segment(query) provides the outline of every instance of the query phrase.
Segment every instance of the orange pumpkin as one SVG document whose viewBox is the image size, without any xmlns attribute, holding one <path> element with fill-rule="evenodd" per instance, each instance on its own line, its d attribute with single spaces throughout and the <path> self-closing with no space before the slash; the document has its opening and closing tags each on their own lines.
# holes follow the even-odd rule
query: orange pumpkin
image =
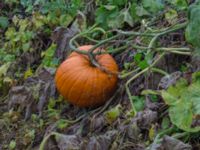
<svg viewBox="0 0 200 150">
<path fill-rule="evenodd" d="M 118 79 L 116 74 L 110 74 L 100 70 L 100 69 L 91 65 L 89 58 L 85 55 L 79 54 L 73 51 L 69 56 L 58 68 L 56 72 L 55 80 L 56 86 L 61 95 L 67 100 L 71 103 L 77 106 L 82 107 L 93 107 L 101 105 L 112 96 L 117 86 L 117 81 Z M 107 54 L 102 54 L 97 56 L 96 55 L 97 62 L 103 67 L 107 70 L 114 73 L 118 72 L 118 67 L 115 61 L 111 55 Z M 80 46 L 79 49 L 87 51 L 93 46 L 91 45 Z"/>
</svg>

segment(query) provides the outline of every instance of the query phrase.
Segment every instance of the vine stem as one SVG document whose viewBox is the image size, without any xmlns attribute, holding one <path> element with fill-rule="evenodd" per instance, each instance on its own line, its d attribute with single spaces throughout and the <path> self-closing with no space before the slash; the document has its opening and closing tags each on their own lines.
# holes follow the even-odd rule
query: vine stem
<svg viewBox="0 0 200 150">
<path fill-rule="evenodd" d="M 80 33 L 76 35 L 69 41 L 69 45 L 72 50 L 80 54 L 86 55 L 88 56 L 90 61 L 93 66 L 97 67 L 101 70 L 105 72 L 108 72 L 108 70 L 107 70 L 101 66 L 99 64 L 96 59 L 96 55 L 98 55 L 102 53 L 100 52 L 96 52 L 96 53 L 94 52 L 97 48 L 106 43 L 120 36 L 119 34 L 106 39 L 101 41 L 95 45 L 88 51 L 84 51 L 80 50 L 73 45 L 73 43 L 77 38 L 81 36 L 85 36 L 86 34 L 91 33 L 98 30 L 104 33 L 105 35 L 105 31 L 103 29 L 99 28 L 98 28 L 93 27 L 88 30 L 84 32 Z"/>
<path fill-rule="evenodd" d="M 162 75 L 166 76 L 170 75 L 168 73 L 161 69 L 154 67 L 152 67 L 152 71 L 155 72 L 156 72 Z"/>
<path fill-rule="evenodd" d="M 93 53 L 93 51 L 102 45 L 114 39 L 115 39 L 121 35 L 118 34 L 116 35 L 101 41 L 92 47 L 88 52 L 88 53 L 92 53 L 96 56 L 97 55 L 103 54 L 100 52 L 102 51 L 96 52 Z"/>
<path fill-rule="evenodd" d="M 157 63 L 165 54 L 166 53 L 162 53 L 150 66 L 144 69 L 138 73 L 136 74 L 132 77 L 126 82 L 125 87 L 127 94 L 131 104 L 134 114 L 135 116 L 137 113 L 137 111 L 134 105 L 132 100 L 132 96 L 129 88 L 129 84 L 134 80 L 144 73 L 148 71 L 150 69 L 156 64 L 157 64 Z"/>
<path fill-rule="evenodd" d="M 149 37 L 154 36 L 157 34 L 153 33 L 145 33 L 130 31 L 126 31 L 118 30 L 114 30 L 116 31 L 120 34 L 128 35 L 141 36 L 151 36 Z"/>
<path fill-rule="evenodd" d="M 171 53 L 182 55 L 188 55 L 189 56 L 193 54 L 190 52 L 186 52 L 174 51 L 168 51 Z"/>
<path fill-rule="evenodd" d="M 61 134 L 57 132 L 52 132 L 50 133 L 46 136 L 44 138 L 41 143 L 39 147 L 39 150 L 45 150 L 45 145 L 50 137 L 54 135 L 55 136 L 61 136 Z"/>
<path fill-rule="evenodd" d="M 119 76 L 120 79 L 123 79 L 132 74 L 140 70 L 140 68 L 136 68 L 138 69 L 135 69 L 131 71 L 126 73 Z"/>
<path fill-rule="evenodd" d="M 176 25 L 172 27 L 168 28 L 164 30 L 159 33 L 148 33 L 130 32 L 127 33 L 127 32 L 119 30 L 115 30 L 120 34 L 118 34 L 106 39 L 99 42 L 95 45 L 88 51 L 82 51 L 77 48 L 73 45 L 73 41 L 79 37 L 81 36 L 85 36 L 87 33 L 91 33 L 98 30 L 105 34 L 105 32 L 102 28 L 98 28 L 94 26 L 88 30 L 84 32 L 78 34 L 71 39 L 69 43 L 70 48 L 72 48 L 72 50 L 78 53 L 83 54 L 88 56 L 90 61 L 93 66 L 97 67 L 101 70 L 105 72 L 111 73 L 100 65 L 96 59 L 96 55 L 98 55 L 102 54 L 102 51 L 93 52 L 97 49 L 97 48 L 106 43 L 120 36 L 121 34 L 139 36 L 153 36 L 153 37 L 148 46 L 149 47 L 143 47 L 135 45 L 131 45 L 136 48 L 147 49 L 147 54 L 149 54 L 153 48 L 154 45 L 158 38 L 161 36 L 177 30 L 182 28 L 186 27 L 187 23 L 188 22 L 184 22 L 184 23 Z M 184 55 L 190 55 L 190 53 L 186 52 L 180 52 L 175 50 L 173 51 L 169 51 L 171 52 Z M 96 40 L 95 42 L 97 42 Z"/>
<path fill-rule="evenodd" d="M 149 54 L 153 48 L 153 46 L 154 46 L 156 42 L 159 37 L 164 35 L 178 30 L 186 27 L 188 23 L 186 22 L 185 22 L 181 24 L 178 24 L 163 31 L 159 33 L 158 33 L 153 37 L 148 46 L 147 54 Z"/>
<path fill-rule="evenodd" d="M 191 51 L 191 49 L 186 47 L 176 48 L 170 47 L 172 48 L 159 47 L 161 48 L 157 48 L 155 49 L 166 51 Z"/>
</svg>

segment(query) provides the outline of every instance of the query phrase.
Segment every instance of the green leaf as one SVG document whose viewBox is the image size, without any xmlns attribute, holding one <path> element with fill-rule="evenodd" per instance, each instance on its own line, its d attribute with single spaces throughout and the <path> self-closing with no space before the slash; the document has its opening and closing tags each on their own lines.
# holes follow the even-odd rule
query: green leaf
<svg viewBox="0 0 200 150">
<path fill-rule="evenodd" d="M 6 63 L 1 66 L 0 67 L 0 77 L 5 76 L 7 72 L 8 68 L 9 68 L 11 63 L 9 62 L 7 63 Z"/>
<path fill-rule="evenodd" d="M 9 21 L 8 23 L 8 18 L 6 17 L 0 16 L 0 28 L 3 28 L 4 29 L 8 27 Z"/>
<path fill-rule="evenodd" d="M 177 99 L 175 98 L 177 97 L 175 97 L 169 93 L 165 91 L 162 91 L 161 94 L 163 98 L 164 99 L 166 104 L 168 105 L 172 105 L 176 104 Z"/>
<path fill-rule="evenodd" d="M 142 96 L 133 96 L 131 97 L 136 110 L 138 111 L 142 111 L 144 109 L 145 105 L 145 98 Z"/>
<path fill-rule="evenodd" d="M 5 33 L 6 37 L 7 40 L 14 39 L 16 34 L 16 31 L 14 27 L 9 27 Z"/>
<path fill-rule="evenodd" d="M 35 12 L 32 17 L 32 21 L 36 29 L 38 29 L 42 27 L 47 21 L 45 20 L 47 20 L 43 15 L 38 12 Z"/>
<path fill-rule="evenodd" d="M 143 57 L 142 59 L 143 55 L 142 53 L 136 53 L 138 54 L 134 55 L 134 60 L 135 62 L 138 66 L 139 67 L 142 69 L 144 69 L 149 66 L 149 65 L 146 58 L 143 60 L 142 61 Z M 145 57 L 146 57 L 146 56 L 145 55 Z"/>
<path fill-rule="evenodd" d="M 29 20 L 27 19 L 20 19 L 18 23 L 19 29 L 19 30 L 23 32 L 24 31 L 25 31 L 29 24 Z"/>
<path fill-rule="evenodd" d="M 28 51 L 30 47 L 30 43 L 28 42 L 29 43 L 24 43 L 22 46 L 22 48 L 24 52 Z"/>
<path fill-rule="evenodd" d="M 56 106 L 56 102 L 58 102 L 54 99 L 50 98 L 49 102 L 48 103 L 48 109 L 52 109 Z"/>
<path fill-rule="evenodd" d="M 192 5 L 189 10 L 189 22 L 186 29 L 185 34 L 186 37 L 186 41 L 192 44 L 196 50 L 196 53 L 200 54 L 200 37 L 199 39 L 200 31 L 200 16 L 199 18 L 200 14 L 200 5 Z"/>
<path fill-rule="evenodd" d="M 106 121 L 107 119 L 108 123 L 110 123 L 110 124 L 116 120 L 119 116 L 121 112 L 121 105 L 119 105 L 115 106 L 114 108 L 112 108 L 106 112 L 105 113 Z"/>
<path fill-rule="evenodd" d="M 128 10 L 127 9 L 120 14 L 121 15 L 123 16 L 123 22 L 124 22 L 128 23 L 132 28 L 133 24 L 133 20 Z"/>
<path fill-rule="evenodd" d="M 25 71 L 24 75 L 24 79 L 28 79 L 27 78 L 32 76 L 33 75 L 33 71 L 30 67 Z"/>
<path fill-rule="evenodd" d="M 175 24 L 177 21 L 178 15 L 176 10 L 172 9 L 169 9 L 171 10 L 167 10 L 169 11 L 165 13 L 165 19 L 171 24 Z"/>
<path fill-rule="evenodd" d="M 107 19 L 109 15 L 111 12 L 110 12 L 106 9 L 104 9 L 106 8 L 102 6 L 98 8 L 97 9 L 95 15 L 96 15 L 95 19 L 96 23 L 98 23 L 102 25 L 103 25 L 104 29 L 105 28 L 109 26 L 105 23 L 107 23 Z"/>
<path fill-rule="evenodd" d="M 104 5 L 104 9 L 105 8 L 110 11 L 115 9 L 117 7 L 114 5 Z"/>
<path fill-rule="evenodd" d="M 118 10 L 116 10 L 114 11 L 110 14 L 109 15 L 107 19 L 107 23 L 108 27 L 113 28 L 118 28 L 122 27 L 123 23 L 124 23 L 124 19 L 122 15 L 121 16 Z"/>
<path fill-rule="evenodd" d="M 145 60 L 143 60 L 139 62 L 138 66 L 142 69 L 144 69 L 148 67 L 149 65 L 147 61 Z"/>
<path fill-rule="evenodd" d="M 42 65 L 48 67 L 56 67 L 58 65 L 59 61 L 56 57 L 55 59 L 54 56 L 56 48 L 56 44 L 52 43 L 50 47 L 40 55 L 42 55 L 42 57 L 44 57 L 42 61 Z"/>
<path fill-rule="evenodd" d="M 109 3 L 113 5 L 121 6 L 126 4 L 127 2 L 127 0 L 108 0 Z"/>
<path fill-rule="evenodd" d="M 152 95 L 154 94 L 150 95 L 149 95 L 152 102 L 158 102 L 158 100 L 159 100 L 157 95 Z"/>
<path fill-rule="evenodd" d="M 169 106 L 169 114 L 171 122 L 179 128 L 185 131 L 190 132 L 196 132 L 200 131 L 200 126 L 198 125 L 193 124 L 193 122 L 197 119 L 199 118 L 195 117 L 200 115 L 200 80 L 199 76 L 200 72 L 198 72 L 194 74 L 192 79 L 193 79 L 191 84 L 188 84 L 186 80 L 185 79 L 181 79 L 177 82 L 175 86 L 170 86 L 167 90 L 167 91 L 162 90 L 161 94 L 164 100 Z"/>
<path fill-rule="evenodd" d="M 142 60 L 142 53 L 136 53 L 138 54 L 134 55 L 134 60 L 137 64 L 138 63 Z"/>
<path fill-rule="evenodd" d="M 136 3 L 132 3 L 130 9 L 129 9 L 131 17 L 132 17 L 134 22 L 138 21 L 140 18 L 137 13 L 137 9 L 138 5 Z"/>
<path fill-rule="evenodd" d="M 15 59 L 15 55 L 13 54 L 8 54 L 8 53 L 5 48 L 0 48 L 0 64 L 1 64 L 14 61 Z"/>
<path fill-rule="evenodd" d="M 189 100 L 181 99 L 181 101 L 174 106 L 170 106 L 169 111 L 169 115 L 172 122 L 174 124 L 178 127 L 189 132 L 192 131 L 191 125 L 192 123 L 192 118 L 193 116 L 191 106 L 192 108 L 192 105 L 190 101 Z"/>
<path fill-rule="evenodd" d="M 150 129 L 149 130 L 149 134 L 148 134 L 150 141 L 154 141 L 153 140 L 156 134 L 156 129 L 154 124 L 152 124 Z"/>
<path fill-rule="evenodd" d="M 179 9 L 182 10 L 186 9 L 188 7 L 187 0 L 168 0 L 168 2 L 172 4 Z"/>
<path fill-rule="evenodd" d="M 10 150 L 14 150 L 16 147 L 16 141 L 12 140 L 11 140 L 9 144 L 9 148 Z"/>
<path fill-rule="evenodd" d="M 126 71 L 127 70 L 130 68 L 131 64 L 129 63 L 124 63 L 124 67 Z"/>
<path fill-rule="evenodd" d="M 152 13 L 156 13 L 162 10 L 163 10 L 164 6 L 164 2 L 163 4 L 162 0 L 142 0 L 143 7 L 148 11 Z"/>
<path fill-rule="evenodd" d="M 64 119 L 62 119 L 58 120 L 58 122 L 56 124 L 59 129 L 63 129 L 67 127 L 69 125 L 69 121 Z"/>
<path fill-rule="evenodd" d="M 199 115 L 200 113 L 200 97 L 196 97 L 192 99 L 193 104 L 192 102 L 193 106 L 193 111 L 194 115 Z"/>
<path fill-rule="evenodd" d="M 73 19 L 73 17 L 71 15 L 67 14 L 62 14 L 60 17 L 59 21 L 61 26 L 67 27 L 71 22 Z"/>
<path fill-rule="evenodd" d="M 148 11 L 143 8 L 145 7 L 139 6 L 136 7 L 136 12 L 137 16 L 141 17 L 146 16 L 150 16 L 151 15 Z"/>
<path fill-rule="evenodd" d="M 179 96 L 185 94 L 185 93 L 187 90 L 188 83 L 187 80 L 186 80 L 183 78 L 182 78 L 178 80 L 175 86 L 170 86 L 167 91 L 169 93 L 175 97 L 175 98 L 179 98 Z"/>
<path fill-rule="evenodd" d="M 161 125 L 162 129 L 166 129 L 170 127 L 170 121 L 168 117 L 164 117 L 162 120 L 162 121 Z"/>
<path fill-rule="evenodd" d="M 95 14 L 96 16 L 95 20 L 99 25 L 105 29 L 112 28 L 118 28 L 122 27 L 125 22 L 129 23 L 127 24 L 132 24 L 132 19 L 128 11 L 126 12 L 124 11 L 120 12 L 118 8 L 119 7 L 110 7 L 112 6 L 108 7 L 107 5 L 103 5 L 98 8 L 97 9 Z M 108 10 L 109 9 L 111 10 Z"/>
</svg>

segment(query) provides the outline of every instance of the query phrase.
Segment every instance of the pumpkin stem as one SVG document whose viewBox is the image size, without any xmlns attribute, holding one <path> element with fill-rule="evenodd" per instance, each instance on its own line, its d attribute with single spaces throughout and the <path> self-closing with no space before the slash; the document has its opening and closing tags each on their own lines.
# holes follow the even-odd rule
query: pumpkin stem
<svg viewBox="0 0 200 150">
<path fill-rule="evenodd" d="M 98 68 L 102 71 L 108 74 L 113 75 L 119 75 L 119 73 L 117 72 L 113 72 L 100 65 L 96 59 L 95 54 L 94 54 L 90 52 L 89 51 L 88 55 L 90 62 L 93 67 L 97 67 Z"/>
<path fill-rule="evenodd" d="M 100 68 L 101 67 L 97 60 L 96 61 L 96 57 L 92 54 L 94 53 L 88 53 L 88 55 L 90 62 L 92 66 Z"/>
</svg>

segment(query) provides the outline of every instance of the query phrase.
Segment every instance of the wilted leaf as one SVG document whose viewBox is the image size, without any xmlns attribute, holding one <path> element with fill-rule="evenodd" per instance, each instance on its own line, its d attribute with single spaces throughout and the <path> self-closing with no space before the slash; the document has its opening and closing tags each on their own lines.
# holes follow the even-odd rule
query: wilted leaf
<svg viewBox="0 0 200 150">
<path fill-rule="evenodd" d="M 58 134 L 60 135 L 56 135 L 55 138 L 57 143 L 57 147 L 58 146 L 60 150 L 75 150 L 80 149 L 81 143 L 81 137 L 76 135 L 70 135 Z"/>
<path fill-rule="evenodd" d="M 88 141 L 86 149 L 89 150 L 109 150 L 109 148 L 117 134 L 117 131 L 113 130 L 109 131 L 108 130 L 105 134 L 97 136 L 96 138 L 96 136 L 92 136 L 89 140 L 89 143 Z"/>
<path fill-rule="evenodd" d="M 158 87 L 162 89 L 166 89 L 170 86 L 176 83 L 177 80 L 180 79 L 180 78 L 182 74 L 180 71 L 176 71 L 178 72 L 171 73 L 170 75 L 165 76 L 162 78 L 161 79 L 159 83 Z"/>
<path fill-rule="evenodd" d="M 158 118 L 158 116 L 157 112 L 149 110 L 145 110 L 141 112 L 139 112 L 137 113 L 136 117 L 133 118 L 131 122 L 134 123 L 136 122 L 138 127 L 140 127 L 141 129 L 145 128 L 143 129 L 148 129 L 150 128 L 152 124 L 156 122 Z"/>
<path fill-rule="evenodd" d="M 192 150 L 192 147 L 188 144 L 186 144 L 179 140 L 169 136 L 165 135 L 163 139 L 162 143 L 160 147 L 164 148 L 162 149 L 171 150 Z"/>
<path fill-rule="evenodd" d="M 93 118 L 91 121 L 90 126 L 90 131 L 99 131 L 107 125 L 107 123 L 104 116 L 101 115 L 101 116 Z"/>
<path fill-rule="evenodd" d="M 37 76 L 27 78 L 24 84 L 25 85 L 18 86 L 14 86 L 10 89 L 9 94 L 9 99 L 8 97 L 9 103 L 9 108 L 21 108 L 21 110 L 24 110 L 25 108 L 25 119 L 28 119 L 31 115 L 32 112 L 37 111 L 41 117 L 42 113 L 42 110 L 44 106 L 48 101 L 49 99 L 55 95 L 55 87 L 51 73 L 45 69 L 41 69 Z"/>
<path fill-rule="evenodd" d="M 74 37 L 77 33 L 79 33 L 80 28 L 79 30 L 79 28 L 77 28 L 77 26 L 72 24 L 70 27 L 70 28 L 57 27 L 54 31 L 51 38 L 57 46 L 56 48 L 55 57 L 57 60 L 61 60 L 61 61 L 65 59 L 67 55 L 71 52 L 71 48 L 69 46 L 69 42 L 73 36 Z"/>
<path fill-rule="evenodd" d="M 16 87 L 12 87 L 9 92 L 9 103 L 8 105 L 10 109 L 19 106 L 22 110 L 26 108 L 25 114 L 25 118 L 29 118 L 27 117 L 29 116 L 31 111 L 31 107 L 34 101 L 34 100 L 30 92 L 31 91 L 27 91 L 29 90 L 23 86 L 14 86 Z"/>
</svg>

